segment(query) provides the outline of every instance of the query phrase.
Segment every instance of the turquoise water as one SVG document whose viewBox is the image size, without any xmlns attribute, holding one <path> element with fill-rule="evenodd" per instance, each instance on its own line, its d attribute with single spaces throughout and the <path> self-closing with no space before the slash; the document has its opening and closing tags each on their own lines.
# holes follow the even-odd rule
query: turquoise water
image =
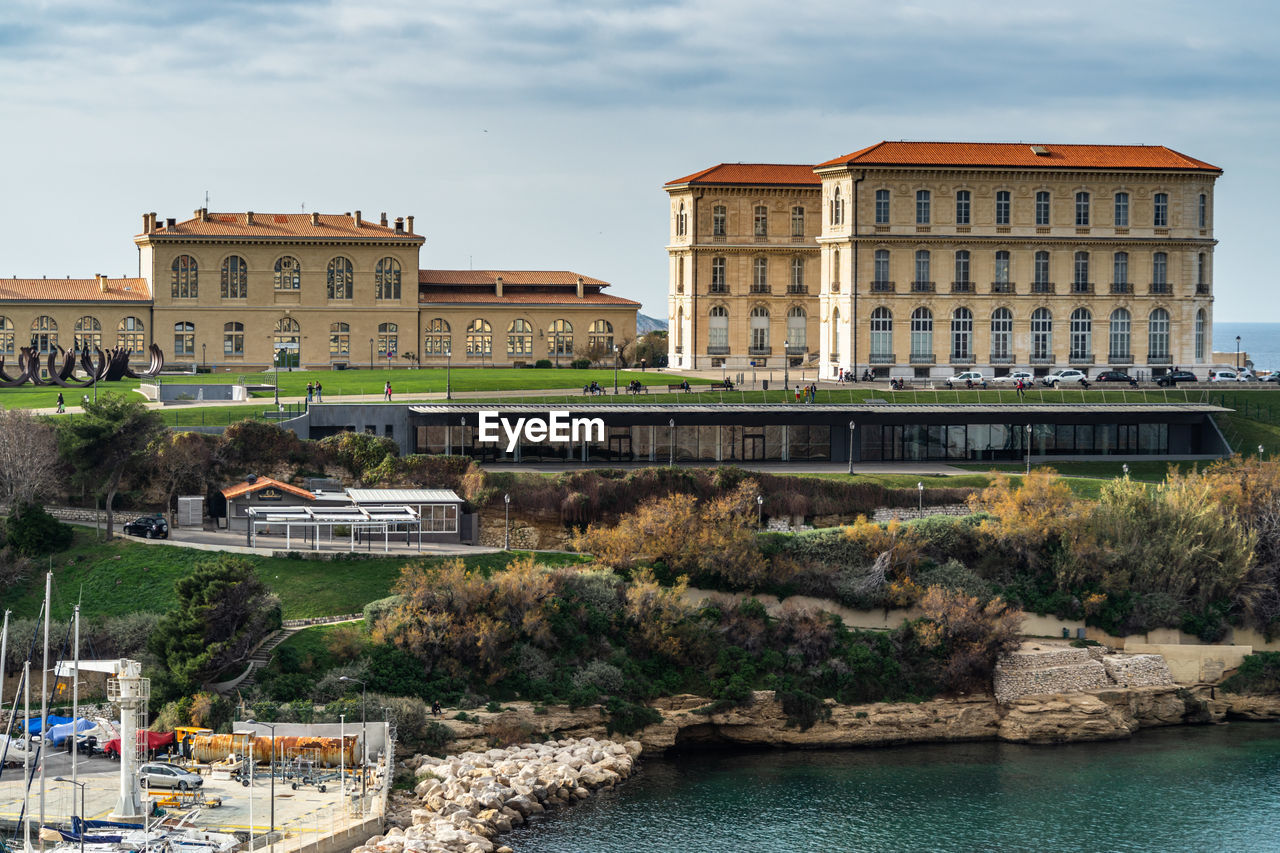
<svg viewBox="0 0 1280 853">
<path fill-rule="evenodd" d="M 1143 732 L 1129 741 L 1052 747 L 1029 747 L 996 743 L 933 745 L 878 749 L 789 752 L 701 752 L 642 762 L 640 772 L 614 791 L 531 823 L 502 839 L 518 853 L 776 853 L 802 851 L 1280 851 L 1280 726 L 1266 723 L 1239 723 L 1225 726 L 1181 727 Z"/>
</svg>

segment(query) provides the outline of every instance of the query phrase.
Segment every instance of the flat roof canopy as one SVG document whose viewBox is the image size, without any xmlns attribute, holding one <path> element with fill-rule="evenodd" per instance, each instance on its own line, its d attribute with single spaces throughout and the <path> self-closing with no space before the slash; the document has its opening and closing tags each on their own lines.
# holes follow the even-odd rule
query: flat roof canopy
<svg viewBox="0 0 1280 853">
<path fill-rule="evenodd" d="M 248 545 L 254 547 L 259 527 L 280 526 L 285 527 L 286 549 L 292 545 L 292 534 L 295 527 L 302 530 L 304 542 L 309 531 L 312 535 L 312 549 L 319 549 L 319 535 L 321 528 L 329 528 L 331 539 L 334 526 L 346 526 L 351 530 L 350 550 L 354 550 L 356 530 L 381 531 L 384 535 L 384 550 L 389 550 L 389 535 L 392 527 L 417 530 L 419 550 L 421 546 L 422 521 L 414 507 L 402 505 L 387 506 L 357 506 L 317 507 L 308 506 L 276 507 L 251 506 L 247 510 L 248 519 L 247 532 Z"/>
</svg>

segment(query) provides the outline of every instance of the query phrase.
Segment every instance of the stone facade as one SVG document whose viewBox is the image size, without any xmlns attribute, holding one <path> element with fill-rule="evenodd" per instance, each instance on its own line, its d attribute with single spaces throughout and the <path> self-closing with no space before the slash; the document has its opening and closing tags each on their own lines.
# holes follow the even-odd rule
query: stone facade
<svg viewBox="0 0 1280 853">
<path fill-rule="evenodd" d="M 1008 704 L 1022 697 L 1074 693 L 1112 688 L 1168 687 L 1174 684 L 1172 675 L 1160 655 L 1108 654 L 1104 646 L 1081 648 L 1052 647 L 1028 650 L 1025 646 L 1023 650 L 1003 657 L 997 665 L 993 677 L 993 691 L 999 703 Z"/>
</svg>

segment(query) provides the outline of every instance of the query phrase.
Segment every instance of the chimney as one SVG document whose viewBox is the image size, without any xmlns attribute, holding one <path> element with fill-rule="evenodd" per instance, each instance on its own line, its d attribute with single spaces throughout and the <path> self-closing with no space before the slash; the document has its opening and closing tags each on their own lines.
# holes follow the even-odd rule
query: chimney
<svg viewBox="0 0 1280 853">
<path fill-rule="evenodd" d="M 406 218 L 407 228 L 407 233 L 414 234 L 414 217 L 411 215 Z"/>
<path fill-rule="evenodd" d="M 199 214 L 200 212 L 200 222 L 209 222 L 208 212 L 208 208 L 201 208 Z"/>
<path fill-rule="evenodd" d="M 501 297 L 503 296 L 503 277 L 499 275 L 496 277 L 495 294 L 496 296 Z"/>
<path fill-rule="evenodd" d="M 576 293 L 578 298 L 580 299 L 584 298 L 584 285 L 583 278 L 579 275 L 576 282 Z"/>
<path fill-rule="evenodd" d="M 143 213 L 143 234 L 150 234 L 152 230 L 152 214 L 148 213 Z"/>
<path fill-rule="evenodd" d="M 95 274 L 100 292 L 104 293 L 108 292 L 108 280 L 106 276 L 102 274 Z"/>
<path fill-rule="evenodd" d="M 254 214 L 251 210 L 246 213 L 246 225 L 254 225 Z"/>
<path fill-rule="evenodd" d="M 311 219 L 311 224 L 314 226 L 319 226 L 320 222 L 320 214 L 314 210 L 310 215 Z"/>
<path fill-rule="evenodd" d="M 399 234 L 403 234 L 405 226 L 404 219 L 401 217 L 396 217 L 394 225 L 395 229 L 395 233 Z"/>
<path fill-rule="evenodd" d="M 166 229 L 172 230 L 176 224 L 176 220 L 173 218 L 166 218 Z"/>
<path fill-rule="evenodd" d="M 381 212 L 380 217 L 380 224 L 383 228 L 388 226 L 388 218 L 386 212 Z"/>
<path fill-rule="evenodd" d="M 355 210 L 353 217 L 354 224 L 356 228 L 360 228 L 362 223 L 362 216 L 360 210 Z"/>
</svg>

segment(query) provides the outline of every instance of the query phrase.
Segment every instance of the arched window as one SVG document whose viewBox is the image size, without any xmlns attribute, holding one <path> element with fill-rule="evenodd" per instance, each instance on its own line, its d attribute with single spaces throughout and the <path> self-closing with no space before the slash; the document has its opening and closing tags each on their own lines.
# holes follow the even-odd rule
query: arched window
<svg viewBox="0 0 1280 853">
<path fill-rule="evenodd" d="M 682 354 L 683 345 L 684 311 L 684 305 L 678 306 L 675 330 L 675 336 L 676 354 Z"/>
<path fill-rule="evenodd" d="M 1195 358 L 1197 362 L 1204 362 L 1205 355 L 1206 313 L 1203 309 L 1199 309 L 1196 315 L 1194 333 Z"/>
<path fill-rule="evenodd" d="M 40 354 L 45 355 L 56 350 L 58 346 L 58 334 L 56 321 L 48 315 L 42 315 L 35 318 L 30 326 L 31 336 L 31 345 Z"/>
<path fill-rule="evenodd" d="M 1076 227 L 1088 227 L 1090 223 L 1090 196 L 1088 192 L 1076 192 L 1075 199 L 1076 209 L 1075 218 Z"/>
<path fill-rule="evenodd" d="M 344 322 L 335 322 L 330 324 L 329 335 L 329 351 L 331 359 L 341 359 L 350 357 L 350 325 Z"/>
<path fill-rule="evenodd" d="M 1069 358 L 1077 362 L 1091 362 L 1093 358 L 1092 353 L 1092 323 L 1091 312 L 1084 308 L 1076 308 L 1070 316 L 1070 349 Z"/>
<path fill-rule="evenodd" d="M 718 237 L 725 237 L 727 232 L 727 211 L 725 205 L 715 205 L 713 208 L 713 236 Z"/>
<path fill-rule="evenodd" d="M 840 312 L 838 307 L 833 307 L 831 315 L 831 356 L 836 359 L 839 355 L 840 349 Z"/>
<path fill-rule="evenodd" d="M 94 316 L 84 316 L 76 320 L 73 343 L 74 350 L 82 352 L 86 351 L 91 352 L 96 348 L 101 348 L 103 339 L 101 324 Z M 0 347 L 0 353 L 4 348 Z"/>
<path fill-rule="evenodd" d="M 684 256 L 679 256 L 676 260 L 676 294 L 684 293 L 684 283 L 685 273 Z"/>
<path fill-rule="evenodd" d="M 911 316 L 910 335 L 910 360 L 914 362 L 923 362 L 928 363 L 934 361 L 933 338 L 933 314 L 928 308 L 922 306 L 914 310 Z"/>
<path fill-rule="evenodd" d="M 791 275 L 789 289 L 791 293 L 802 294 L 806 292 L 806 288 L 804 276 L 804 260 L 800 257 L 794 257 L 791 261 Z"/>
<path fill-rule="evenodd" d="M 573 326 L 569 321 L 562 319 L 557 319 L 552 321 L 549 327 L 549 351 L 554 356 L 571 356 L 573 352 Z M 682 334 L 682 329 L 678 327 L 678 336 Z M 682 315 L 683 306 L 680 309 Z"/>
<path fill-rule="evenodd" d="M 832 256 L 831 281 L 831 293 L 839 292 L 841 288 L 840 282 L 841 268 L 841 256 L 840 249 L 837 247 L 833 249 Z"/>
<path fill-rule="evenodd" d="M 967 250 L 959 250 L 955 252 L 955 275 L 954 282 L 962 286 L 970 285 L 970 252 Z"/>
<path fill-rule="evenodd" d="M 802 238 L 804 235 L 805 214 L 803 206 L 793 206 L 791 213 L 791 236 L 794 238 Z"/>
<path fill-rule="evenodd" d="M 967 308 L 961 307 L 954 310 L 951 322 L 951 358 L 953 362 L 961 362 L 966 363 L 973 360 L 972 348 L 973 326 L 973 313 Z"/>
<path fill-rule="evenodd" d="M 768 212 L 766 206 L 760 205 L 754 207 L 754 237 L 767 237 L 768 233 Z"/>
<path fill-rule="evenodd" d="M 676 216 L 675 227 L 676 236 L 685 236 L 685 206 L 683 200 L 679 204 Z"/>
<path fill-rule="evenodd" d="M 117 347 L 125 348 L 131 353 L 141 353 L 145 348 L 145 327 L 143 321 L 136 317 L 129 316 L 122 319 L 117 325 Z"/>
<path fill-rule="evenodd" d="M 223 340 L 224 344 L 224 357 L 244 357 L 244 325 L 240 322 L 226 322 L 224 326 Z"/>
<path fill-rule="evenodd" d="M 466 352 L 468 356 L 481 356 L 492 355 L 492 328 L 489 322 L 481 318 L 477 318 L 471 322 L 466 331 Z"/>
<path fill-rule="evenodd" d="M 1007 363 L 1012 361 L 1013 314 L 1008 308 L 1001 307 L 996 309 L 991 315 L 991 362 Z"/>
<path fill-rule="evenodd" d="M 804 308 L 800 306 L 794 306 L 789 309 L 787 317 L 787 332 L 786 347 L 790 355 L 803 354 L 807 349 L 807 315 Z"/>
<path fill-rule="evenodd" d="M 708 345 L 710 354 L 727 354 L 729 350 L 728 330 L 729 322 L 729 312 L 725 306 L 718 305 L 711 308 L 709 314 L 709 330 Z"/>
<path fill-rule="evenodd" d="M 768 260 L 764 257 L 757 257 L 753 259 L 753 276 L 751 288 L 751 292 L 756 293 L 769 293 L 768 274 Z"/>
<path fill-rule="evenodd" d="M 377 344 L 379 357 L 391 360 L 399 354 L 398 343 L 398 323 L 381 323 L 378 327 Z"/>
<path fill-rule="evenodd" d="M 193 323 L 187 322 L 179 322 L 174 324 L 174 354 L 181 356 L 194 356 L 195 350 L 195 327 Z"/>
<path fill-rule="evenodd" d="M 399 263 L 395 258 L 388 256 L 378 260 L 375 269 L 375 294 L 377 299 L 396 300 L 401 299 L 401 268 Z"/>
<path fill-rule="evenodd" d="M 285 316 L 276 321 L 274 330 L 273 353 L 274 362 L 280 367 L 294 367 L 299 366 L 301 333 L 300 324 L 295 319 Z"/>
<path fill-rule="evenodd" d="M 177 256 L 173 261 L 171 267 L 171 298 L 198 298 L 198 265 L 195 259 L 189 255 L 184 255 Z"/>
<path fill-rule="evenodd" d="M 14 327 L 12 322 L 8 317 L 0 316 L 0 355 L 15 355 L 15 340 Z"/>
<path fill-rule="evenodd" d="M 1156 308 L 1149 314 L 1148 345 L 1148 363 L 1164 363 L 1170 361 L 1169 318 L 1168 312 L 1162 308 Z"/>
<path fill-rule="evenodd" d="M 918 190 L 916 194 L 916 224 L 922 225 L 926 225 L 930 224 L 931 218 L 931 193 L 927 190 Z"/>
<path fill-rule="evenodd" d="M 1113 363 L 1126 364 L 1131 362 L 1131 316 L 1129 310 L 1122 308 L 1117 308 L 1111 314 L 1109 320 L 1109 361 Z"/>
<path fill-rule="evenodd" d="M 242 299 L 247 298 L 247 264 L 244 258 L 237 255 L 231 255 L 224 259 L 221 266 L 220 287 L 220 296 L 224 299 Z"/>
<path fill-rule="evenodd" d="M 326 273 L 326 294 L 328 299 L 335 300 L 349 300 L 353 298 L 353 270 L 351 262 L 347 258 L 339 256 L 334 258 L 329 262 Z"/>
<path fill-rule="evenodd" d="M 915 254 L 915 280 L 912 288 L 919 291 L 932 290 L 931 267 L 931 255 L 929 250 L 918 250 Z"/>
<path fill-rule="evenodd" d="M 433 356 L 443 356 L 451 353 L 451 329 L 449 323 L 442 318 L 433 318 L 427 322 L 424 332 L 424 338 L 423 353 L 424 357 Z"/>
<path fill-rule="evenodd" d="M 1038 308 L 1033 313 L 1031 319 L 1031 357 L 1033 361 L 1052 361 L 1054 356 L 1052 350 L 1052 314 L 1047 308 Z"/>
<path fill-rule="evenodd" d="M 301 266 L 297 259 L 291 256 L 283 256 L 276 261 L 274 267 L 274 289 L 287 291 L 300 289 Z"/>
<path fill-rule="evenodd" d="M 750 335 L 750 353 L 768 353 L 770 345 L 769 332 L 769 310 L 763 306 L 756 306 L 751 310 L 749 319 Z"/>
<path fill-rule="evenodd" d="M 604 320 L 596 320 L 590 325 L 588 333 L 588 345 L 592 351 L 609 353 L 613 351 L 614 344 L 612 323 Z"/>
<path fill-rule="evenodd" d="M 518 357 L 531 357 L 533 353 L 533 326 L 526 320 L 518 318 L 509 323 L 507 345 L 508 355 Z"/>
<path fill-rule="evenodd" d="M 874 309 L 870 316 L 870 360 L 878 362 L 893 361 L 893 354 L 892 328 L 893 326 L 892 313 L 889 308 L 882 306 Z"/>
<path fill-rule="evenodd" d="M 833 190 L 830 202 L 830 213 L 829 218 L 831 226 L 837 226 L 841 224 L 841 211 L 842 199 L 840 186 L 836 185 Z"/>
</svg>

